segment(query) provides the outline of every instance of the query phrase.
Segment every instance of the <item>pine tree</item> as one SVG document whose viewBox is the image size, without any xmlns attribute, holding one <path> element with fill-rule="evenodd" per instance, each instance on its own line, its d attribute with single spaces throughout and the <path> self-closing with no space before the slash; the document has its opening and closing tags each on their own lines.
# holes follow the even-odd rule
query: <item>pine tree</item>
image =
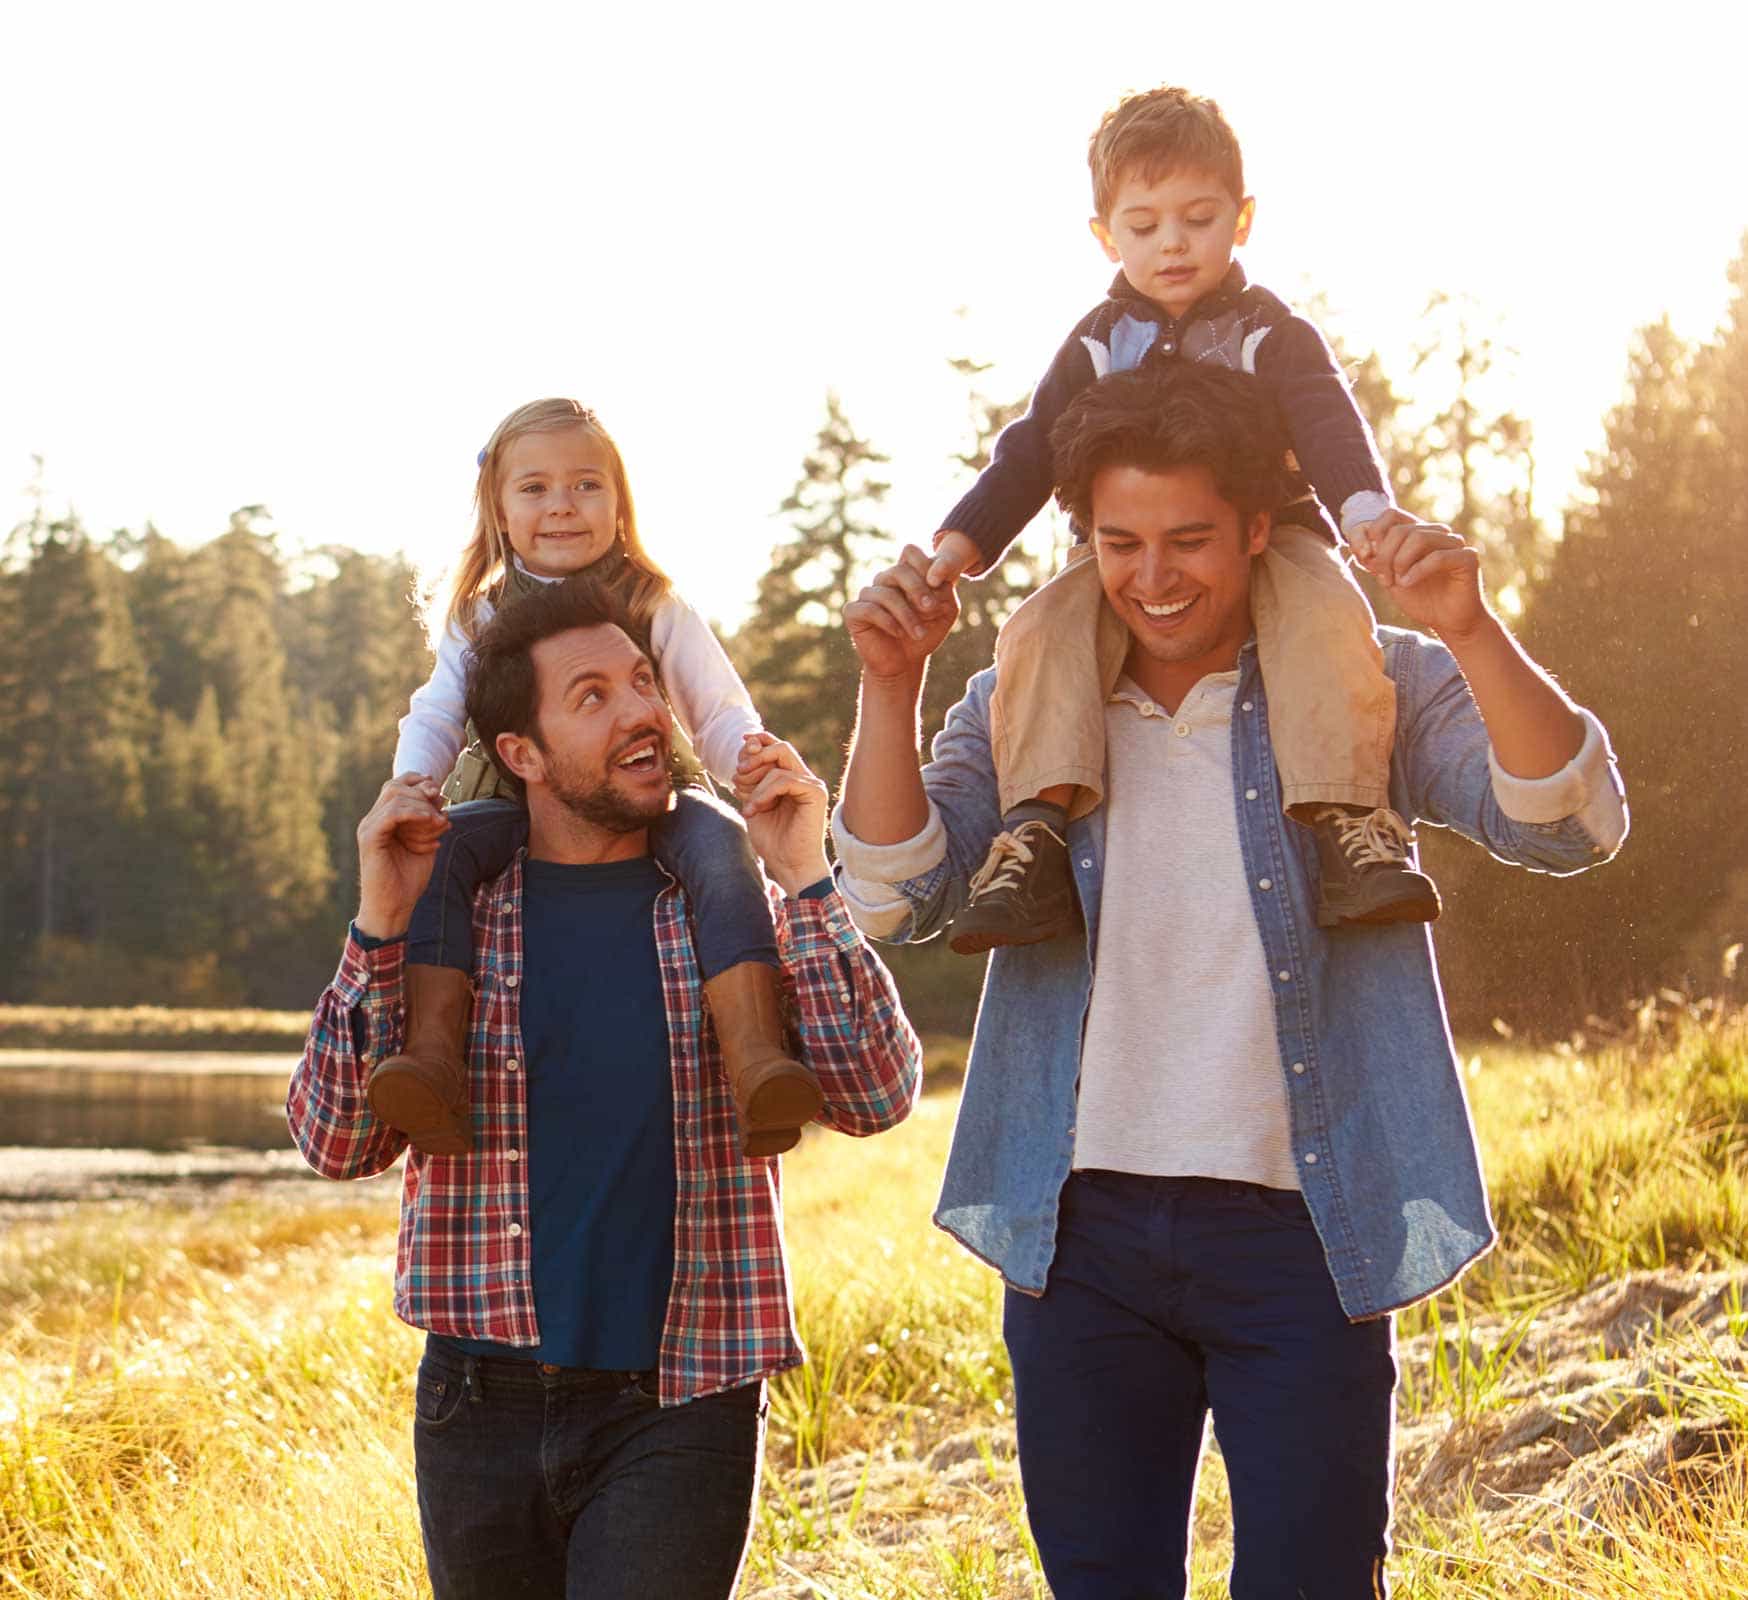
<svg viewBox="0 0 1748 1600">
<path fill-rule="evenodd" d="M 6 969 L 12 975 L 26 950 L 49 939 L 100 940 L 113 936 L 141 814 L 141 757 L 149 726 L 145 671 L 124 602 L 120 576 L 74 518 L 29 524 L 11 543 L 16 564 L 0 581 L 0 745 L 8 755 L 0 771 L 0 833 L 7 845 L 0 898 L 0 938 L 13 957 Z"/>
<path fill-rule="evenodd" d="M 842 625 L 843 609 L 857 593 L 873 554 L 892 539 L 875 521 L 890 486 L 877 472 L 889 459 L 855 431 L 835 394 L 827 394 L 825 417 L 795 486 L 780 507 L 795 532 L 773 551 L 770 569 L 760 578 L 753 611 L 732 642 L 732 653 L 767 727 L 794 743 L 811 768 L 835 788 L 841 773 L 859 685 L 858 660 Z"/>
<path fill-rule="evenodd" d="M 1743 852 L 1748 766 L 1740 641 L 1748 625 L 1748 364 L 1748 261 L 1747 254 L 1731 270 L 1736 295 L 1716 340 L 1692 350 L 1663 322 L 1641 331 L 1632 352 L 1626 398 L 1607 418 L 1605 443 L 1587 473 L 1588 498 L 1570 511 L 1549 580 L 1537 594 L 1524 629 L 1527 644 L 1607 726 L 1629 788 L 1633 828 L 1619 861 L 1567 884 L 1523 878 L 1509 891 L 1485 869 L 1463 888 L 1476 910 L 1441 940 L 1458 996 L 1488 997 L 1509 1019 L 1566 1023 L 1667 983 L 1709 989 L 1722 982 L 1722 951 L 1748 933 L 1748 861 Z"/>
</svg>

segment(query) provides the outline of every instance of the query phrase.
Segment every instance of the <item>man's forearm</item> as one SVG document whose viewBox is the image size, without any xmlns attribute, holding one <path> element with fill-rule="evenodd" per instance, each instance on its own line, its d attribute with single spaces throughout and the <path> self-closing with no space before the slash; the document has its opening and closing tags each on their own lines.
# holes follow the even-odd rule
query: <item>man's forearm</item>
<svg viewBox="0 0 1748 1600">
<path fill-rule="evenodd" d="M 864 673 L 860 689 L 857 721 L 842 793 L 843 824 L 860 840 L 871 845 L 900 844 L 923 832 L 930 812 L 920 773 L 919 711 L 923 678 L 921 673 L 897 681 L 876 679 Z"/>
<path fill-rule="evenodd" d="M 1471 633 L 1460 637 L 1445 634 L 1444 640 L 1462 671 L 1485 724 L 1493 751 L 1501 768 L 1516 777 L 1534 779 L 1552 776 L 1566 766 L 1578 753 L 1584 742 L 1584 723 L 1567 698 L 1490 613 Z"/>
</svg>

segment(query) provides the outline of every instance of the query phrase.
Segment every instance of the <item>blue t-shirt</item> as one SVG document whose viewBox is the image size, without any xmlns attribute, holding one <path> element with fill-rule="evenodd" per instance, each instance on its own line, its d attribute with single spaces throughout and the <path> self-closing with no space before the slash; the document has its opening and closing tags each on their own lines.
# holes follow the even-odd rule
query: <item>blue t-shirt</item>
<svg viewBox="0 0 1748 1600">
<path fill-rule="evenodd" d="M 676 1181 L 669 1037 L 654 931 L 654 900 L 667 881 L 651 858 L 584 866 L 527 860 L 523 888 L 524 964 L 520 1006 L 529 1131 L 527 1173 L 534 1296 L 541 1341 L 535 1348 L 468 1340 L 448 1341 L 467 1351 L 585 1368 L 643 1370 L 655 1367 L 673 1273 Z"/>
</svg>

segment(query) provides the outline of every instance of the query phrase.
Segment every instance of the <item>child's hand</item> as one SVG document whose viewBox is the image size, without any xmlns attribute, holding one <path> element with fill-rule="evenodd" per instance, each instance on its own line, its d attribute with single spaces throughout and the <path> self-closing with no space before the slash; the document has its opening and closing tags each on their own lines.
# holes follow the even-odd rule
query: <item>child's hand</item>
<svg viewBox="0 0 1748 1600">
<path fill-rule="evenodd" d="M 733 785 L 737 800 L 744 803 L 759 780 L 768 769 L 772 758 L 764 753 L 781 742 L 768 732 L 761 731 L 744 735 L 741 749 L 738 756 Z"/>
<path fill-rule="evenodd" d="M 930 588 L 950 586 L 969 569 L 981 560 L 981 551 L 969 535 L 953 530 L 943 530 L 936 535 L 934 559 L 928 570 L 926 577 Z"/>
<path fill-rule="evenodd" d="M 437 785 L 421 774 L 405 774 L 384 785 L 369 813 L 358 825 L 360 900 L 356 923 L 359 931 L 376 938 L 397 938 L 407 927 L 413 908 L 430 878 L 439 841 L 449 825 L 443 813 Z"/>
<path fill-rule="evenodd" d="M 1372 521 L 1357 526 L 1348 541 L 1356 556 L 1365 567 L 1376 574 L 1378 570 L 1374 564 L 1385 540 L 1391 529 L 1399 525 L 1415 525 L 1417 520 L 1395 506 L 1391 506 Z"/>
<path fill-rule="evenodd" d="M 958 598 L 954 586 L 932 591 L 927 582 L 931 558 L 915 546 L 905 546 L 896 565 L 878 574 L 843 611 L 843 620 L 866 674 L 878 680 L 896 681 L 920 674 L 927 660 L 950 631 L 958 615 Z"/>
<path fill-rule="evenodd" d="M 790 896 L 830 875 L 824 845 L 829 800 L 825 784 L 812 774 L 793 747 L 766 734 L 753 759 L 758 773 L 756 781 L 743 793 L 738 772 L 736 789 L 742 801 L 750 840 L 771 878 Z"/>
</svg>

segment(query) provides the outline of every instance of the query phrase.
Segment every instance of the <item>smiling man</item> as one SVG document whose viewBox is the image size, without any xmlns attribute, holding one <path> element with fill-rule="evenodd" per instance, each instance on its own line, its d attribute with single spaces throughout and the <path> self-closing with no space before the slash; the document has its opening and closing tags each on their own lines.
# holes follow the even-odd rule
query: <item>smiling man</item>
<svg viewBox="0 0 1748 1600">
<path fill-rule="evenodd" d="M 1426 929 L 1406 923 L 1328 932 L 1317 919 L 1321 858 L 1307 831 L 1284 820 L 1252 630 L 1251 580 L 1281 494 L 1284 441 L 1256 380 L 1202 365 L 1120 373 L 1083 389 L 1054 429 L 1056 494 L 1090 538 L 1104 597 L 1093 642 L 1106 690 L 1104 801 L 1066 831 L 1084 936 L 996 949 L 987 978 L 937 1221 L 1004 1276 L 1023 1486 L 1044 1569 L 1057 1600 L 1183 1596 L 1187 1580 L 1190 1506 L 1210 1413 L 1231 1483 L 1234 1600 L 1347 1600 L 1386 1591 L 1394 1375 L 1391 1312 L 1446 1285 L 1493 1243 L 1493 1232 Z M 1384 660 L 1399 699 L 1389 801 L 1402 815 L 1465 832 L 1499 856 L 1545 872 L 1571 873 L 1610 856 L 1625 835 L 1625 811 L 1603 731 L 1522 653 L 1484 603 L 1475 553 L 1445 527 L 1403 524 L 1384 538 L 1374 566 L 1412 620 L 1440 637 L 1386 629 Z M 845 611 L 863 667 L 858 728 L 836 823 L 842 885 L 864 930 L 896 940 L 931 938 L 953 917 L 992 844 L 1023 864 L 1024 840 L 1000 847 L 1001 815 L 988 721 L 993 669 L 972 679 L 919 776 L 915 738 L 924 667 L 958 610 L 950 590 L 929 587 L 930 556 L 911 548 Z"/>
<path fill-rule="evenodd" d="M 499 612 L 477 641 L 466 706 L 484 744 L 527 791 L 529 846 L 475 897 L 469 1083 L 477 1135 L 468 1154 L 407 1154 L 394 1297 L 397 1314 L 429 1335 L 416 1386 L 415 1461 L 424 1542 L 435 1598 L 729 1596 L 747 1540 L 763 1433 L 765 1378 L 803 1360 L 789 1312 L 775 1157 L 745 1157 L 699 975 L 684 891 L 650 856 L 648 829 L 672 807 L 671 720 L 651 662 L 610 594 L 576 577 Z M 917 1092 L 919 1051 L 888 974 L 854 928 L 824 860 L 825 790 L 790 747 L 771 739 L 745 769 L 748 831 L 766 870 L 799 1055 L 819 1078 L 828 1128 L 871 1135 L 903 1119 Z M 388 783 L 358 829 L 361 901 L 336 978 L 321 998 L 288 1098 L 292 1133 L 310 1165 L 333 1179 L 370 1175 L 393 1164 L 408 1140 L 373 1115 L 365 1092 L 372 1063 L 401 1049 L 403 937 L 446 824 L 432 783 L 406 776 Z"/>
</svg>

